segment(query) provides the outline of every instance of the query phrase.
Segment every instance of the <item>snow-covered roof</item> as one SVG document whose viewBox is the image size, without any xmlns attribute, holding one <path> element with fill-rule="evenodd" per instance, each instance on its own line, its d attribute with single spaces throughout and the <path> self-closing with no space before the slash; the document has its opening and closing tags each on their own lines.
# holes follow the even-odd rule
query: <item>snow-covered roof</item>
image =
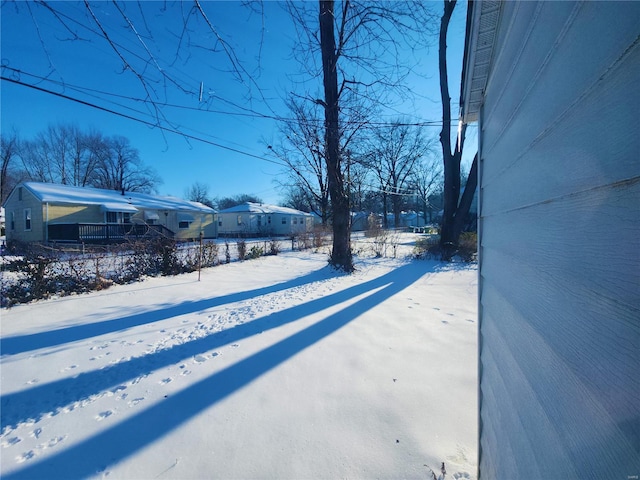
<svg viewBox="0 0 640 480">
<path fill-rule="evenodd" d="M 219 213 L 246 213 L 269 214 L 280 214 L 304 216 L 313 216 L 309 213 L 290 208 L 272 205 L 255 203 L 251 202 L 247 202 L 219 211 Z"/>
<path fill-rule="evenodd" d="M 132 211 L 136 209 L 196 211 L 206 213 L 214 213 L 213 209 L 199 202 L 193 202 L 170 196 L 159 196 L 136 192 L 124 192 L 124 195 L 117 191 L 84 187 L 35 182 L 25 182 L 21 185 L 30 191 L 40 200 L 45 203 L 99 205 L 104 209 L 111 211 Z"/>
</svg>

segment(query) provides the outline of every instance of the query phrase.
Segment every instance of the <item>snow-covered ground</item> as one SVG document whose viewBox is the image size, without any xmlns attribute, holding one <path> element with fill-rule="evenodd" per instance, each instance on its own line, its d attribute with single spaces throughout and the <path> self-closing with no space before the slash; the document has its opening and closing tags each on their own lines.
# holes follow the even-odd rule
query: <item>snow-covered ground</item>
<svg viewBox="0 0 640 480">
<path fill-rule="evenodd" d="M 440 467 L 445 461 L 447 478 L 475 478 L 477 442 L 477 269 L 473 266 L 401 259 L 357 259 L 357 273 L 345 276 L 328 267 L 326 253 L 290 252 L 203 270 L 200 283 L 196 273 L 173 277 L 155 278 L 94 293 L 42 301 L 1 311 L 1 478 L 227 479 L 232 478 L 304 479 L 327 478 L 431 478 L 430 467 L 441 477 Z"/>
</svg>

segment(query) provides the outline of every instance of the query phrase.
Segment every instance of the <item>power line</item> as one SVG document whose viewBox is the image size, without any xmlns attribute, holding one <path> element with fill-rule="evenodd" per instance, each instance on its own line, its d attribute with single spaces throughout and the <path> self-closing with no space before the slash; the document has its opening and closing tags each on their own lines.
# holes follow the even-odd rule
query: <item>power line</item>
<svg viewBox="0 0 640 480">
<path fill-rule="evenodd" d="M 26 75 L 42 81 L 46 81 L 65 88 L 69 88 L 77 91 L 81 93 L 93 92 L 99 94 L 129 100 L 137 103 L 150 104 L 157 106 L 181 109 L 203 113 L 211 113 L 224 115 L 244 117 L 269 120 L 273 120 L 281 122 L 299 122 L 300 119 L 289 117 L 267 114 L 235 104 L 235 103 L 221 97 L 216 96 L 214 97 L 234 107 L 246 111 L 244 112 L 236 112 L 221 110 L 204 109 L 202 108 L 157 101 L 149 99 L 144 99 L 67 83 L 53 80 L 49 78 L 34 74 L 7 66 L 3 66 L 3 68 L 22 75 Z M 414 122 L 381 122 L 369 121 L 365 124 L 381 127 L 394 126 L 425 127 L 439 127 L 443 124 L 442 120 L 426 120 Z M 308 119 L 308 123 L 323 124 L 325 120 L 319 119 Z M 31 86 L 29 83 L 15 81 L 25 86 Z M 452 121 L 451 126 L 457 126 L 457 121 Z"/>
<path fill-rule="evenodd" d="M 0 76 L 0 79 L 6 81 L 59 97 L 68 100 L 93 108 L 125 118 L 139 123 L 187 138 L 204 143 L 239 154 L 281 166 L 286 167 L 285 164 L 237 149 L 230 147 L 186 133 L 180 131 L 172 128 L 166 127 L 158 123 L 154 123 L 119 112 L 79 99 L 20 81 L 3 76 Z"/>
</svg>

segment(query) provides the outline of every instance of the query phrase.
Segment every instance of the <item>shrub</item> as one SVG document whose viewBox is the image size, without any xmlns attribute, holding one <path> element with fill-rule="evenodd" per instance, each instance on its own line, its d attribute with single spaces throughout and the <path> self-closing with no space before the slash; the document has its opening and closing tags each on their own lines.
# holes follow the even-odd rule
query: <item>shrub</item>
<svg viewBox="0 0 640 480">
<path fill-rule="evenodd" d="M 274 238 L 272 238 L 269 243 L 269 254 L 272 255 L 278 255 L 280 252 L 280 245 L 278 240 Z"/>
<path fill-rule="evenodd" d="M 247 245 L 245 240 L 238 240 L 236 245 L 237 247 L 238 257 L 241 261 L 245 259 L 247 255 Z"/>
<path fill-rule="evenodd" d="M 229 242 L 225 240 L 225 260 L 227 264 L 231 262 L 231 258 L 230 247 Z"/>
<path fill-rule="evenodd" d="M 460 256 L 463 261 L 468 262 L 474 261 L 477 257 L 477 232 L 463 232 L 460 236 L 458 243 L 458 248 L 457 255 Z"/>
<path fill-rule="evenodd" d="M 263 247 L 259 247 L 255 245 L 253 246 L 252 246 L 246 258 L 251 259 L 255 259 L 261 257 L 264 253 Z"/>
<path fill-rule="evenodd" d="M 203 244 L 202 251 L 202 267 L 208 267 L 217 265 L 219 262 L 219 252 L 218 245 L 214 242 L 208 242 Z"/>
</svg>

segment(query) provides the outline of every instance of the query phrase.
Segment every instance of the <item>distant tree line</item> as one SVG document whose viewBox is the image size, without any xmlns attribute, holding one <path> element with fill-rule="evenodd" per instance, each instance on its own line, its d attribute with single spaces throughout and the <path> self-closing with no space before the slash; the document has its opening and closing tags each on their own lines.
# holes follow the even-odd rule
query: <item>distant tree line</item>
<svg viewBox="0 0 640 480">
<path fill-rule="evenodd" d="M 155 170 L 142 162 L 138 151 L 131 143 L 129 139 L 123 136 L 107 136 L 96 130 L 83 130 L 72 124 L 59 124 L 50 126 L 30 139 L 22 139 L 17 132 L 3 132 L 0 136 L 2 168 L 0 182 L 2 203 L 16 184 L 22 181 L 34 181 L 86 187 L 153 193 L 162 182 Z"/>
</svg>

